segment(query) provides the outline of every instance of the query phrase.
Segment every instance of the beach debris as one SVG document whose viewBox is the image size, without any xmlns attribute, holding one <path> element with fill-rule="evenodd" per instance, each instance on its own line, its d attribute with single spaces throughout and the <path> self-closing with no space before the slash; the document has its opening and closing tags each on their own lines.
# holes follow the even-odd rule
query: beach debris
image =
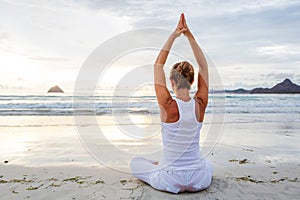
<svg viewBox="0 0 300 200">
<path fill-rule="evenodd" d="M 50 185 L 45 188 L 54 187 L 60 187 L 61 185 L 53 183 L 50 184 Z"/>
<path fill-rule="evenodd" d="M 292 182 L 299 182 L 298 178 L 297 177 L 293 179 L 289 179 L 288 177 L 285 177 L 277 179 L 272 180 L 270 179 L 267 181 L 261 180 L 257 180 L 253 178 L 249 175 L 248 176 L 238 177 L 235 178 L 236 181 L 248 181 L 254 183 L 273 183 L 273 184 L 285 181 Z"/>
<path fill-rule="evenodd" d="M 86 188 L 89 185 L 103 184 L 106 183 L 102 180 L 101 179 L 93 181 L 91 180 L 87 180 L 91 178 L 91 176 L 82 177 L 80 176 L 74 176 L 76 177 L 66 178 L 68 179 L 63 179 L 63 182 L 73 182 L 78 184 L 81 185 L 85 184 Z"/>
<path fill-rule="evenodd" d="M 0 184 L 7 183 L 8 183 L 8 181 L 1 179 L 0 180 Z"/>
<path fill-rule="evenodd" d="M 242 159 L 244 160 L 240 160 L 239 163 L 240 164 L 244 164 L 249 163 L 251 162 L 247 159 Z"/>
<path fill-rule="evenodd" d="M 47 183 L 49 181 L 53 181 L 51 184 L 44 188 L 47 189 L 51 187 L 60 187 L 61 185 L 57 182 L 60 181 L 56 178 L 50 178 L 46 179 Z"/>
<path fill-rule="evenodd" d="M 134 190 L 138 188 L 140 186 L 136 184 L 131 182 L 128 182 L 128 183 L 122 186 L 122 190 Z"/>
<path fill-rule="evenodd" d="M 296 178 L 288 180 L 290 182 L 299 182 L 297 176 Z"/>
<path fill-rule="evenodd" d="M 271 172 L 274 174 L 278 174 L 280 172 L 273 171 L 275 172 Z"/>
<path fill-rule="evenodd" d="M 284 177 L 279 179 L 269 181 L 272 183 L 278 183 L 283 181 L 294 182 L 298 182 L 298 178 L 297 177 L 293 179 L 289 179 L 288 177 Z"/>
<path fill-rule="evenodd" d="M 265 160 L 266 163 L 271 163 L 271 160 Z"/>
<path fill-rule="evenodd" d="M 124 185 L 128 182 L 126 179 L 121 179 L 120 182 L 123 186 Z"/>
<path fill-rule="evenodd" d="M 30 186 L 31 187 L 26 188 L 26 190 L 34 190 L 38 189 L 38 187 L 34 187 Z"/>
<path fill-rule="evenodd" d="M 253 152 L 254 150 L 248 148 L 244 148 L 241 150 Z"/>
<path fill-rule="evenodd" d="M 58 179 L 56 178 L 49 178 L 48 181 L 58 181 Z"/>
<path fill-rule="evenodd" d="M 6 160 L 3 162 L 6 164 L 9 162 Z"/>
<path fill-rule="evenodd" d="M 228 161 L 231 162 L 238 162 L 240 164 L 245 164 L 249 163 L 256 164 L 254 162 L 250 162 L 250 160 L 246 159 L 242 159 L 240 160 L 236 159 L 232 159 Z"/>
<path fill-rule="evenodd" d="M 27 183 L 31 183 L 34 181 L 30 180 L 26 180 L 26 178 L 22 178 L 24 179 L 13 179 L 8 182 L 11 183 L 22 183 L 20 184 Z"/>
<path fill-rule="evenodd" d="M 72 182 L 76 182 L 80 184 L 84 181 L 81 180 L 85 180 L 92 177 L 90 176 L 84 177 L 78 176 L 74 176 L 76 177 L 66 178 L 68 179 L 63 179 L 63 182 L 68 182 L 68 181 Z"/>
<path fill-rule="evenodd" d="M 269 182 L 273 183 L 277 183 L 287 180 L 287 177 L 283 178 L 281 178 L 276 180 L 272 180 Z"/>
<path fill-rule="evenodd" d="M 12 190 L 13 195 L 14 194 L 17 194 L 20 193 L 14 190 Z"/>
<path fill-rule="evenodd" d="M 256 180 L 252 178 L 250 177 L 252 176 L 242 176 L 244 177 L 239 177 L 234 180 L 239 181 L 247 181 L 255 183 L 266 183 L 264 181 L 260 180 Z"/>
<path fill-rule="evenodd" d="M 103 184 L 106 183 L 102 180 L 98 180 L 94 182 L 89 183 L 93 185 L 99 184 Z"/>
<path fill-rule="evenodd" d="M 41 184 L 41 185 L 34 187 L 32 185 L 26 188 L 26 190 L 36 190 L 40 188 L 40 187 L 44 185 L 45 184 Z"/>
</svg>

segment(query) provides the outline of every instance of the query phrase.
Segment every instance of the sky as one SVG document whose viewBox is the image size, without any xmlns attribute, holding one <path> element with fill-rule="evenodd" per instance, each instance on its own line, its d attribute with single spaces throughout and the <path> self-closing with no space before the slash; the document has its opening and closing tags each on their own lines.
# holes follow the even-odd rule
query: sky
<svg viewBox="0 0 300 200">
<path fill-rule="evenodd" d="M 43 92 L 48 90 L 51 86 L 58 85 L 67 92 L 72 92 L 77 77 L 83 64 L 91 53 L 104 42 L 119 34 L 145 27 L 173 30 L 177 23 L 180 13 L 184 12 L 189 26 L 200 45 L 214 65 L 222 81 L 224 88 L 229 89 L 243 88 L 250 89 L 256 87 L 269 87 L 288 78 L 300 85 L 300 1 L 294 0 L 253 1 L 235 0 L 224 1 L 218 0 L 161 1 L 125 0 L 108 1 L 100 0 L 73 0 L 55 1 L 33 0 L 0 0 L 0 92 Z M 151 64 L 158 52 L 139 52 L 135 54 L 115 61 L 116 69 L 126 65 L 128 70 L 134 59 L 140 58 L 138 65 Z M 126 70 L 117 70 L 106 75 L 109 80 L 121 78 L 127 74 Z M 187 49 L 189 44 L 180 38 L 180 44 L 183 50 Z M 113 87 L 114 81 L 104 83 L 107 88 Z M 177 60 L 170 58 L 170 62 Z"/>
</svg>

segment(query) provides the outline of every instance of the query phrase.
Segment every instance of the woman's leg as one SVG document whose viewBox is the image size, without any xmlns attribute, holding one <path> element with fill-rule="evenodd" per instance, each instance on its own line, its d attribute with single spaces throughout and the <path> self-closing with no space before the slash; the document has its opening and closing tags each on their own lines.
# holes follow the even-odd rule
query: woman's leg
<svg viewBox="0 0 300 200">
<path fill-rule="evenodd" d="M 189 174 L 188 178 L 189 186 L 187 189 L 189 191 L 195 192 L 196 191 L 200 191 L 206 189 L 211 185 L 212 181 L 213 171 L 213 167 L 212 163 L 208 160 L 203 158 L 202 162 L 204 163 L 203 168 L 199 169 L 192 170 L 187 174 Z"/>
<path fill-rule="evenodd" d="M 157 162 L 143 157 L 135 157 L 131 160 L 130 165 L 130 166 L 133 176 L 134 176 L 139 179 L 150 184 L 150 176 L 153 172 L 157 170 L 157 165 L 153 164 Z"/>
<path fill-rule="evenodd" d="M 211 184 L 212 183 L 213 171 L 213 166 L 211 161 L 206 159 L 205 158 L 206 170 L 206 184 L 203 185 L 204 189 L 208 188 Z"/>
</svg>

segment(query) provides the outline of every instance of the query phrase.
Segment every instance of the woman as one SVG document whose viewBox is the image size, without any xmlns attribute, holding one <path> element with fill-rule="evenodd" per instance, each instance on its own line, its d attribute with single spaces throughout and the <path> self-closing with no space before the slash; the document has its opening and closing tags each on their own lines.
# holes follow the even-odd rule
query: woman
<svg viewBox="0 0 300 200">
<path fill-rule="evenodd" d="M 164 144 L 163 154 L 160 162 L 154 161 L 141 157 L 136 157 L 131 160 L 131 169 L 134 176 L 149 184 L 154 188 L 173 193 L 177 193 L 185 191 L 199 191 L 209 187 L 212 179 L 212 166 L 210 162 L 201 157 L 199 144 L 200 132 L 208 100 L 208 66 L 204 55 L 187 25 L 183 14 L 182 13 L 179 22 L 175 30 L 169 37 L 158 56 L 154 66 L 154 72 L 155 90 L 160 110 L 163 146 Z M 163 67 L 165 63 L 172 45 L 176 38 L 182 34 L 186 36 L 193 51 L 196 60 L 199 66 L 198 79 L 198 89 L 193 99 L 190 96 L 189 91 L 194 80 L 194 70 L 191 64 L 185 61 L 175 64 L 172 68 L 170 75 L 171 86 L 176 96 L 173 100 L 166 86 L 166 82 Z"/>
</svg>

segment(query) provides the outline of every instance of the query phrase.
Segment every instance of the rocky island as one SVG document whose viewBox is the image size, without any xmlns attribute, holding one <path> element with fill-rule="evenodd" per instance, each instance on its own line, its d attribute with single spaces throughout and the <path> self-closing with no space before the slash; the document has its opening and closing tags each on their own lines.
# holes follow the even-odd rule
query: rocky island
<svg viewBox="0 0 300 200">
<path fill-rule="evenodd" d="M 251 94 L 275 93 L 300 93 L 300 86 L 295 84 L 289 79 L 285 79 L 284 81 L 275 85 L 274 87 L 270 88 L 256 88 L 251 91 Z"/>
<path fill-rule="evenodd" d="M 64 92 L 61 88 L 56 85 L 55 86 L 50 88 L 48 91 L 48 93 L 64 93 Z"/>
<path fill-rule="evenodd" d="M 265 88 L 259 87 L 261 88 L 255 88 L 251 90 L 246 90 L 242 88 L 234 90 L 225 90 L 226 93 L 230 93 L 245 94 L 298 94 L 296 93 L 300 94 L 300 86 L 294 83 L 289 79 L 286 79 L 282 82 L 277 84 L 271 88 Z"/>
</svg>

